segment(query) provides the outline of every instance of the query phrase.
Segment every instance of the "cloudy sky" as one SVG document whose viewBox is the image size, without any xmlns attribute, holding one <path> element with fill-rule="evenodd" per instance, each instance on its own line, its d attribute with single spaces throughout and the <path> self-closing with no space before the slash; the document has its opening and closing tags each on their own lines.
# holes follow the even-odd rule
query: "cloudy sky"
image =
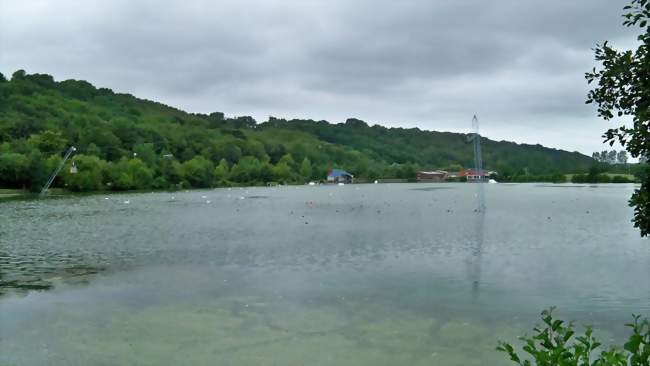
<svg viewBox="0 0 650 366">
<path fill-rule="evenodd" d="M 634 47 L 635 35 L 621 26 L 621 9 L 627 2 L 619 0 L 563 0 L 535 1 L 519 0 L 477 1 L 309 0 L 167 0 L 145 1 L 123 0 L 0 0 L 0 71 L 9 76 L 15 69 L 51 74 L 58 80 L 73 78 L 169 104 L 191 112 L 223 111 L 228 115 L 252 115 L 261 122 L 270 117 L 324 119 L 335 123 L 353 117 L 388 126 L 419 127 L 423 129 L 468 132 L 474 112 L 479 115 L 483 135 L 491 138 L 539 144 L 587 153 L 605 148 L 600 137 L 611 124 L 597 118 L 593 106 L 583 104 L 588 88 L 583 73 L 594 66 L 592 47 L 607 39 L 619 48 Z"/>
</svg>

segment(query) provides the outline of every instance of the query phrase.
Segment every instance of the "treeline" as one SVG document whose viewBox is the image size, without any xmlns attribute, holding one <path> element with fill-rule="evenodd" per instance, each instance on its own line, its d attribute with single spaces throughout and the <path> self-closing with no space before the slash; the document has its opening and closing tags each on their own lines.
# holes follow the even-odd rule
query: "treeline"
<svg viewBox="0 0 650 366">
<path fill-rule="evenodd" d="M 595 166 L 589 169 L 589 172 L 586 174 L 579 174 L 573 175 L 571 179 L 572 183 L 633 183 L 637 180 L 631 179 L 624 175 L 612 175 L 605 173 L 603 169 L 599 169 L 599 167 Z M 635 169 L 635 171 L 638 175 L 634 176 L 638 179 L 645 173 L 645 169 Z"/>
<path fill-rule="evenodd" d="M 557 174 L 537 175 L 524 174 L 522 175 L 510 175 L 512 176 L 498 175 L 492 177 L 499 182 L 528 183 L 536 182 L 559 183 L 563 183 L 567 182 L 567 178 L 565 174 L 555 173 Z"/>
<path fill-rule="evenodd" d="M 457 133 L 426 131 L 415 128 L 388 128 L 378 125 L 370 126 L 363 121 L 356 119 L 348 119 L 345 123 L 333 124 L 324 121 L 302 120 L 286 120 L 271 117 L 268 122 L 260 124 L 259 130 L 287 129 L 310 133 L 323 141 L 352 147 L 371 156 L 391 162 L 404 163 L 409 162 L 424 167 L 453 171 L 457 169 L 446 169 L 450 166 L 472 167 L 474 163 L 473 145 L 468 142 L 468 135 Z M 594 159 L 579 153 L 547 148 L 540 145 L 517 144 L 512 142 L 490 140 L 482 137 L 484 169 L 496 171 L 505 176 L 538 175 L 551 175 L 560 173 L 585 172 L 594 164 Z"/>
<path fill-rule="evenodd" d="M 601 152 L 595 152 L 591 155 L 593 159 L 599 162 L 610 164 L 626 164 L 628 160 L 627 151 L 623 150 L 618 151 L 614 150 L 609 151 L 605 150 Z"/>
<path fill-rule="evenodd" d="M 272 117 L 260 124 L 249 116 L 229 118 L 222 113 L 192 114 L 158 103 L 96 87 L 85 81 L 69 80 L 57 82 L 50 75 L 26 73 L 20 69 L 8 80 L 0 73 L 0 187 L 40 189 L 68 147 L 74 145 L 78 151 L 67 163 L 54 185 L 79 191 L 102 190 L 158 189 L 236 185 L 258 185 L 273 182 L 288 184 L 324 179 L 329 168 L 343 168 L 358 178 L 372 180 L 382 178 L 414 179 L 416 170 L 471 166 L 473 158 L 471 145 L 467 141 L 467 135 L 375 126 L 356 119 L 337 124 L 307 120 L 282 120 Z M 585 172 L 594 161 L 585 155 L 531 145 L 493 141 L 483 138 L 486 169 L 497 170 L 505 176 L 530 175 L 549 175 L 573 172 Z"/>
</svg>

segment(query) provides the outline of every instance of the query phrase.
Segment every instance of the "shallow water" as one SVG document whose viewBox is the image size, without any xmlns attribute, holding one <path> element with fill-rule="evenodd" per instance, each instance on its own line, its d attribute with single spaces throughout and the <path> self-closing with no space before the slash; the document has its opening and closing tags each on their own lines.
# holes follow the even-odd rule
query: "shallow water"
<svg viewBox="0 0 650 366">
<path fill-rule="evenodd" d="M 506 365 L 505 358 L 494 350 L 498 339 L 513 341 L 536 323 L 539 311 L 556 304 L 558 315 L 597 327 L 597 335 L 606 342 L 621 339 L 632 313 L 650 315 L 650 245 L 630 224 L 632 212 L 626 203 L 634 187 L 630 185 L 485 185 L 486 210 L 477 212 L 477 184 L 382 184 L 376 185 L 319 186 L 231 189 L 165 193 L 94 196 L 0 203 L 0 365 L 181 365 Z"/>
</svg>

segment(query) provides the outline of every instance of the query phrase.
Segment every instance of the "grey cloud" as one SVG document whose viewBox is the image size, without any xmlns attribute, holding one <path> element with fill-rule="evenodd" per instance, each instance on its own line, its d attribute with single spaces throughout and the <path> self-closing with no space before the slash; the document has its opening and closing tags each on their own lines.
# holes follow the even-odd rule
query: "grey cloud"
<svg viewBox="0 0 650 366">
<path fill-rule="evenodd" d="M 0 71 L 7 74 L 19 68 L 53 74 L 57 79 L 76 78 L 196 112 L 224 111 L 228 115 L 250 114 L 261 120 L 269 116 L 325 119 L 335 122 L 353 116 L 373 122 L 399 126 L 418 126 L 425 129 L 465 131 L 474 112 L 482 116 L 487 137 L 511 139 L 590 153 L 601 148 L 600 134 L 607 125 L 597 119 L 592 107 L 583 105 L 587 87 L 582 74 L 593 66 L 591 47 L 605 39 L 626 47 L 634 44 L 633 32 L 620 26 L 623 1 L 589 0 L 535 2 L 516 0 L 488 1 L 421 1 L 357 0 L 301 1 L 249 0 L 245 1 L 169 0 L 153 1 L 5 0 L 0 3 Z M 561 136 L 568 120 L 574 134 L 584 130 L 582 137 Z"/>
</svg>

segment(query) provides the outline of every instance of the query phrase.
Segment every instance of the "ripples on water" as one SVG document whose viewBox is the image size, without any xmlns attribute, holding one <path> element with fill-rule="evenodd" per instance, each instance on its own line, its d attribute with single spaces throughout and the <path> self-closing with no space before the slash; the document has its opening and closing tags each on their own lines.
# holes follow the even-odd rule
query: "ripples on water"
<svg viewBox="0 0 650 366">
<path fill-rule="evenodd" d="M 561 315 L 598 326 L 605 339 L 620 337 L 619 327 L 632 314 L 650 312 L 650 281 L 639 281 L 650 277 L 650 247 L 630 225 L 631 209 L 625 204 L 633 188 L 629 185 L 486 185 L 486 211 L 476 212 L 476 184 L 387 184 L 373 185 L 255 188 L 165 193 L 93 196 L 0 203 L 0 333 L 0 364 L 215 364 L 247 365 L 304 363 L 311 364 L 418 364 L 467 365 L 498 364 L 503 357 L 493 352 L 497 339 L 513 340 L 536 321 L 536 313 L 551 305 L 559 306 Z M 43 344 L 47 351 L 34 351 L 32 344 Z"/>
</svg>

